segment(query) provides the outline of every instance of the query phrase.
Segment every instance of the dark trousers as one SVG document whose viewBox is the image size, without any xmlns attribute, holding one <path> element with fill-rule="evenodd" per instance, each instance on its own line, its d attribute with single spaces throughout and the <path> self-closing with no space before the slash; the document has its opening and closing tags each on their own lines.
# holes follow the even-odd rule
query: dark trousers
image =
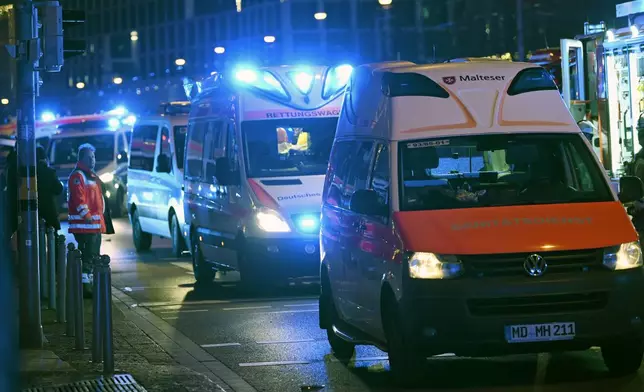
<svg viewBox="0 0 644 392">
<path fill-rule="evenodd" d="M 101 239 L 101 234 L 99 233 L 85 234 L 87 233 L 82 234 L 74 233 L 74 236 L 78 244 L 78 248 L 82 253 L 82 272 L 88 274 L 92 272 L 93 263 L 93 259 L 98 256 L 100 256 Z"/>
</svg>

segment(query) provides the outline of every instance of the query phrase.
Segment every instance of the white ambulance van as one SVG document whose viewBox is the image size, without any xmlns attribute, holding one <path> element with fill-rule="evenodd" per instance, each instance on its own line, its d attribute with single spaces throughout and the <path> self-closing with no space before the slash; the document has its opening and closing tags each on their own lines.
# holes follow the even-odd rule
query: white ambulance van
<svg viewBox="0 0 644 392">
<path fill-rule="evenodd" d="M 352 358 L 356 344 L 374 345 L 388 352 L 391 372 L 400 383 L 412 383 L 428 373 L 423 366 L 428 356 L 451 353 L 460 356 L 490 356 L 507 354 L 583 350 L 598 346 L 608 370 L 617 375 L 636 373 L 642 364 L 644 328 L 644 278 L 641 244 L 622 203 L 642 198 L 642 182 L 636 177 L 621 177 L 620 194 L 613 192 L 597 158 L 562 100 L 550 75 L 543 68 L 524 63 L 469 61 L 459 63 L 401 66 L 366 65 L 356 68 L 346 92 L 324 187 L 320 234 L 321 270 L 320 327 L 326 330 L 333 353 L 342 358 Z"/>
<path fill-rule="evenodd" d="M 264 286 L 279 281 L 295 284 L 299 282 L 317 282 L 319 278 L 319 220 L 322 188 L 341 105 L 343 91 L 352 71 L 349 65 L 333 66 L 285 66 L 265 68 L 238 68 L 229 75 L 216 74 L 202 82 L 186 86 L 192 101 L 187 138 L 185 172 L 185 235 L 190 244 L 196 281 L 211 282 L 216 271 L 238 270 L 246 286 Z"/>
</svg>

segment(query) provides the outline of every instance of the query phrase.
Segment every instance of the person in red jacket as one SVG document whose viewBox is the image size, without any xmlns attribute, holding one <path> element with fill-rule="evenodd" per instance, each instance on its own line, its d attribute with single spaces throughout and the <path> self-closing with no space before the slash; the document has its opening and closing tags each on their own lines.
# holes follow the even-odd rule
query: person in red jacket
<svg viewBox="0 0 644 392">
<path fill-rule="evenodd" d="M 100 255 L 101 240 L 102 234 L 110 234 L 114 233 L 109 211 L 104 198 L 104 186 L 94 171 L 95 165 L 95 148 L 89 144 L 84 144 L 79 147 L 78 154 L 78 163 L 69 178 L 68 186 L 69 232 L 73 234 L 78 244 L 78 249 L 82 252 L 83 274 L 83 284 L 91 284 L 92 259 Z"/>
</svg>

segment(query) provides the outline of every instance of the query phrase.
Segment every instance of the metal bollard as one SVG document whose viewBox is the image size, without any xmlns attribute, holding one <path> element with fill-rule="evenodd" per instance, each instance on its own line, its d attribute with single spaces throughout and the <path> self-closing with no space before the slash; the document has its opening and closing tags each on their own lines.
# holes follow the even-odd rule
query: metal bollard
<svg viewBox="0 0 644 392">
<path fill-rule="evenodd" d="M 102 334 L 103 330 L 103 326 L 102 321 L 104 309 L 102 286 L 102 281 L 104 280 L 105 270 L 101 256 L 96 256 L 93 261 L 93 309 L 92 316 L 93 320 L 92 331 L 92 362 L 97 363 L 102 362 L 102 358 L 103 338 Z"/>
<path fill-rule="evenodd" d="M 39 223 L 39 273 L 41 298 L 46 299 L 48 296 L 48 284 L 47 280 L 48 276 L 47 270 L 46 247 L 46 225 L 45 221 L 41 219 Z"/>
<path fill-rule="evenodd" d="M 66 291 L 67 293 L 67 264 L 66 260 L 65 237 L 64 235 L 58 235 L 56 238 L 56 261 L 57 283 L 56 287 L 57 291 L 57 323 L 65 323 L 67 320 L 66 316 L 67 308 Z"/>
<path fill-rule="evenodd" d="M 74 312 L 75 346 L 75 350 L 85 350 L 84 310 L 83 290 L 82 277 L 82 270 L 81 251 L 77 249 L 73 251 L 72 260 L 74 260 L 72 274 L 72 278 L 74 281 L 74 291 L 73 295 L 74 305 Z"/>
<path fill-rule="evenodd" d="M 65 299 L 66 307 L 66 334 L 69 338 L 75 336 L 75 319 L 74 315 L 75 301 L 74 296 L 77 291 L 75 287 L 75 279 L 73 279 L 73 275 L 75 252 L 76 248 L 74 244 L 71 243 L 67 245 L 67 255 L 66 278 L 66 295 Z"/>
<path fill-rule="evenodd" d="M 48 278 L 48 303 L 49 309 L 55 310 L 57 308 L 56 287 L 57 287 L 56 280 L 56 233 L 54 227 L 48 227 L 47 230 L 47 256 Z"/>
<path fill-rule="evenodd" d="M 103 374 L 114 374 L 114 368 L 113 335 L 112 312 L 111 279 L 110 257 L 105 255 L 101 256 L 101 257 L 101 266 L 103 275 L 101 279 L 101 294 L 103 301 L 103 313 L 102 311 L 104 329 L 103 330 Z"/>
</svg>

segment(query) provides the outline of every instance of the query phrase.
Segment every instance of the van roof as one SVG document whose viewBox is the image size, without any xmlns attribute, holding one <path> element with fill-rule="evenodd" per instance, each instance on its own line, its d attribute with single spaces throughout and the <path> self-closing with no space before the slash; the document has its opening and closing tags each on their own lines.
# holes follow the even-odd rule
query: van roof
<svg viewBox="0 0 644 392">
<path fill-rule="evenodd" d="M 358 126 L 344 126 L 345 121 L 341 121 L 336 136 L 369 135 L 391 140 L 404 140 L 472 134 L 538 132 L 561 132 L 576 133 L 580 130 L 564 103 L 550 74 L 543 68 L 527 63 L 470 59 L 465 59 L 457 62 L 425 65 L 394 63 L 390 65 L 380 63 L 363 65 L 357 68 L 345 98 L 345 105 L 353 109 L 342 114 L 349 123 Z"/>
</svg>

